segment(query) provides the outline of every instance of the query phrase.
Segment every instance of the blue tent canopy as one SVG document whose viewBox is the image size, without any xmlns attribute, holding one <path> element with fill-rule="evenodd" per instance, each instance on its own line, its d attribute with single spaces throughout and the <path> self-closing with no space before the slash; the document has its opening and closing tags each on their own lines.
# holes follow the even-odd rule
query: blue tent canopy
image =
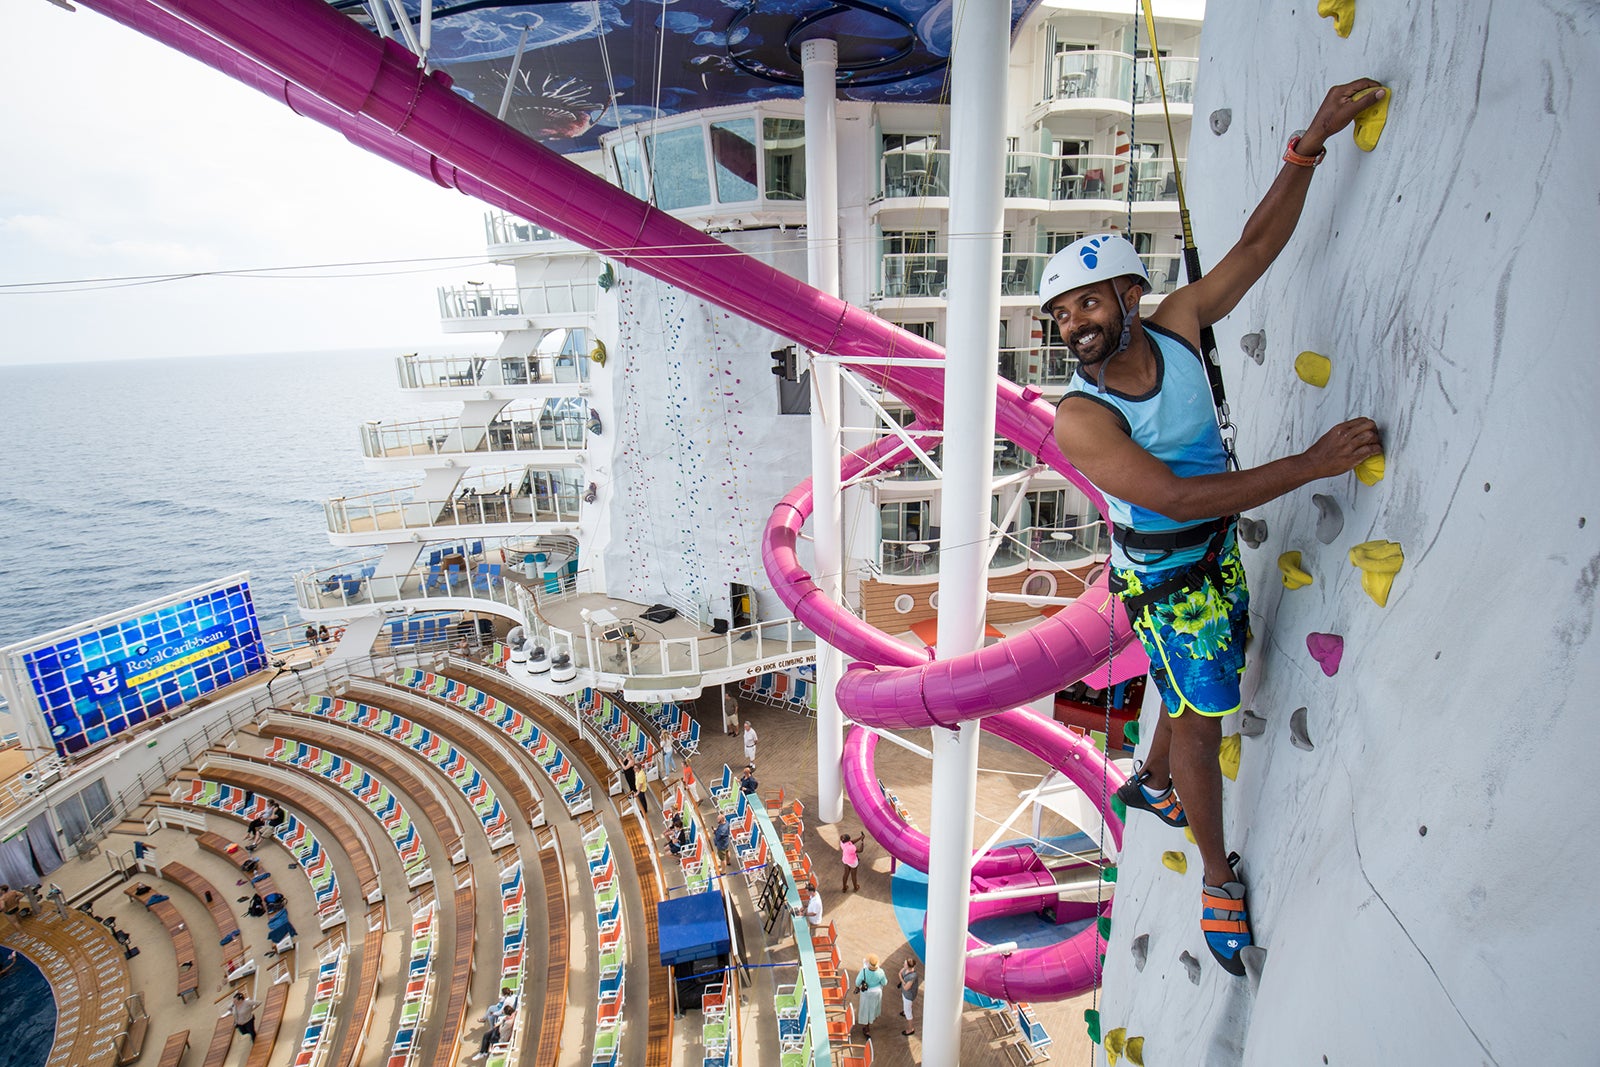
<svg viewBox="0 0 1600 1067">
<path fill-rule="evenodd" d="M 719 890 L 711 889 L 701 893 L 664 900 L 657 903 L 660 961 L 663 966 L 674 966 L 727 953 L 732 949 L 722 894 Z"/>
</svg>

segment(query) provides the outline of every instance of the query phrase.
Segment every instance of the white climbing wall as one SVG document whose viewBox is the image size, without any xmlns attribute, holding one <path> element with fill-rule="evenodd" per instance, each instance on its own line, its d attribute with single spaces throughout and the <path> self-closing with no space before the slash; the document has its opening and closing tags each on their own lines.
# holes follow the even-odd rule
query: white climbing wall
<svg viewBox="0 0 1600 1067">
<path fill-rule="evenodd" d="M 1267 541 L 1248 553 L 1255 638 L 1244 703 L 1266 719 L 1264 735 L 1242 740 L 1242 764 L 1225 797 L 1230 847 L 1242 852 L 1258 942 L 1268 950 L 1259 988 L 1216 967 L 1199 937 L 1199 856 L 1181 834 L 1134 812 L 1119 881 L 1100 1027 L 1145 1038 L 1142 1061 L 1152 1067 L 1210 1064 L 1594 1064 L 1600 1056 L 1600 921 L 1596 921 L 1595 772 L 1585 757 L 1600 753 L 1600 650 L 1594 638 L 1600 571 L 1600 386 L 1595 369 L 1600 313 L 1593 277 L 1600 226 L 1600 8 L 1588 0 L 1356 5 L 1353 33 L 1341 40 L 1311 0 L 1237 0 L 1208 6 L 1188 178 L 1197 237 L 1206 264 L 1216 263 L 1277 171 L 1287 135 L 1307 123 L 1330 84 L 1370 74 L 1395 90 L 1386 131 L 1370 156 L 1340 134 L 1316 176 L 1297 234 L 1276 265 L 1217 332 L 1246 465 L 1302 449 L 1338 420 L 1370 414 L 1385 431 L 1388 477 L 1370 489 L 1349 476 L 1308 487 L 1251 514 L 1267 523 Z M 1399 542 L 1406 557 L 1384 609 L 1365 594 L 1347 550 L 1375 538 Z M 1313 631 L 1343 636 L 1343 664 L 1328 678 L 1306 648 Z M 1292 363 L 1303 349 L 1329 356 L 1332 379 L 1319 390 L 1297 379 Z M 1315 492 L 1332 497 L 1344 520 L 1330 544 L 1319 540 Z M 1296 549 L 1313 584 L 1286 590 L 1276 560 Z M 1290 715 L 1303 706 L 1311 751 L 1291 744 Z M 1246 359 L 1241 338 L 1264 331 L 1263 362 Z M 1163 867 L 1161 852 L 1187 851 L 1187 875 Z M 1231 126 L 1214 136 L 1207 118 L 1231 108 Z M 1148 934 L 1147 963 L 1136 970 L 1132 942 Z M 1184 951 L 1202 961 L 1194 983 L 1179 960 Z"/>
<path fill-rule="evenodd" d="M 611 533 L 603 553 L 609 593 L 648 602 L 675 593 L 689 601 L 712 604 L 726 618 L 729 581 L 757 588 L 760 608 L 781 611 L 761 562 L 761 533 L 776 502 L 810 473 L 808 416 L 780 416 L 770 351 L 789 343 L 770 332 L 636 271 L 619 269 L 618 337 L 609 371 L 618 376 L 614 392 L 621 406 L 604 489 Z M 805 268 L 803 235 L 766 231 L 731 235 L 728 242 L 803 277 Z"/>
</svg>

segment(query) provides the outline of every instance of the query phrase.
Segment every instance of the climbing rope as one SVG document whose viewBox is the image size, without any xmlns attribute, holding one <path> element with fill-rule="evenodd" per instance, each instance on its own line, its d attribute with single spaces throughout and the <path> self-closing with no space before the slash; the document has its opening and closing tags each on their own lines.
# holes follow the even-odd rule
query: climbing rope
<svg viewBox="0 0 1600 1067">
<path fill-rule="evenodd" d="M 1191 284 L 1199 280 L 1202 275 L 1198 251 L 1194 241 L 1190 215 L 1186 200 L 1182 171 L 1177 158 L 1169 105 L 1160 55 L 1151 0 L 1140 0 L 1148 34 L 1168 133 L 1169 146 L 1173 151 L 1173 165 L 1183 239 L 1183 252 L 1187 281 Z M 1237 471 L 1239 467 L 1233 444 L 1238 430 L 1232 421 L 1220 367 L 1220 361 L 1214 331 L 1210 325 L 1201 328 L 1201 346 L 1226 457 L 1227 469 Z M 1134 34 L 1137 39 L 1137 20 Z"/>
</svg>

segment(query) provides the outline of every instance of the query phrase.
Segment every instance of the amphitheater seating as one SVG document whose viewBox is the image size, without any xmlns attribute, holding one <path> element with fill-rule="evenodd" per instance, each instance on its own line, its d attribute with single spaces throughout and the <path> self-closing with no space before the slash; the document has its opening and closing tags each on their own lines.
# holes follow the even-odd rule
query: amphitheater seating
<svg viewBox="0 0 1600 1067">
<path fill-rule="evenodd" d="M 320 842 L 304 823 L 291 813 L 275 835 L 295 857 L 310 882 L 316 899 L 320 926 L 325 930 L 345 921 L 338 881 Z M 175 782 L 172 797 L 174 801 L 217 810 L 247 821 L 265 808 L 265 798 L 244 787 L 197 778 L 192 780 L 186 791 Z M 259 872 L 251 878 L 252 890 L 267 895 L 263 887 L 271 877 L 264 872 Z M 230 842 L 224 845 L 224 855 L 239 852 L 237 846 Z"/>
<path fill-rule="evenodd" d="M 343 992 L 349 956 L 341 941 L 321 953 L 313 987 L 313 995 L 305 1029 L 299 1049 L 293 1061 L 294 1067 L 317 1067 L 325 1061 L 332 1046 L 331 1023 L 334 1009 Z"/>
<path fill-rule="evenodd" d="M 255 1040 L 251 1045 L 246 1067 L 267 1067 L 271 1059 L 273 1049 L 287 1002 L 289 983 L 277 983 L 271 986 L 262 1008 L 257 1015 Z"/>
<path fill-rule="evenodd" d="M 442 1050 L 453 1050 L 465 1026 L 467 1003 L 473 967 L 473 954 L 475 931 L 475 895 L 472 878 L 469 874 L 456 885 L 455 910 L 454 950 L 449 974 L 450 990 L 442 1017 L 438 1022 L 440 1039 L 438 1047 Z"/>
<path fill-rule="evenodd" d="M 538 1050 L 538 1067 L 555 1067 L 558 1058 L 560 1036 L 564 1020 L 570 961 L 570 935 L 564 876 L 558 840 L 554 830 L 548 828 L 539 832 L 539 851 L 543 881 L 546 888 L 547 932 L 548 943 L 546 948 L 547 992 L 540 1022 Z"/>
<path fill-rule="evenodd" d="M 162 1049 L 158 1063 L 158 1067 L 179 1067 L 185 1054 L 189 1048 L 189 1030 L 183 1030 L 169 1036 Z"/>
<path fill-rule="evenodd" d="M 471 712 L 505 732 L 532 754 L 558 791 L 569 813 L 574 815 L 593 810 L 593 802 L 588 785 L 568 758 L 533 720 L 486 693 L 451 679 L 413 668 L 401 671 L 396 678 L 396 684 L 448 702 Z"/>
<path fill-rule="evenodd" d="M 306 714 L 328 718 L 383 735 L 425 757 L 454 783 L 472 807 L 490 841 L 491 848 L 499 849 L 512 843 L 511 824 L 507 812 L 487 780 L 474 763 L 459 751 L 456 746 L 422 724 L 400 714 L 352 700 L 322 696 L 312 696 L 303 710 Z"/>
<path fill-rule="evenodd" d="M 418 1062 L 421 1046 L 421 1027 L 432 1001 L 435 983 L 434 955 L 437 917 L 435 904 L 431 900 L 415 910 L 412 924 L 410 957 L 407 965 L 405 989 L 400 1007 L 400 1019 L 387 1062 L 388 1067 L 411 1067 Z"/>
<path fill-rule="evenodd" d="M 226 978 L 230 982 L 254 973 L 253 961 L 246 961 L 243 938 L 231 907 L 221 892 L 201 875 L 181 863 L 171 862 L 159 869 L 163 878 L 182 887 L 207 906 L 213 922 L 218 942 L 221 947 Z"/>
<path fill-rule="evenodd" d="M 181 914 L 166 895 L 159 892 L 153 887 L 140 883 L 124 887 L 124 892 L 130 900 L 141 904 L 161 922 L 173 944 L 177 966 L 175 981 L 177 995 L 185 1004 L 190 996 L 198 997 L 199 989 L 198 962 L 192 934 Z"/>
<path fill-rule="evenodd" d="M 431 882 L 433 877 L 427 852 L 408 809 L 387 785 L 378 780 L 363 765 L 317 746 L 276 737 L 267 754 L 268 758 L 333 782 L 359 801 L 378 819 L 394 845 L 405 870 L 408 886 L 413 888 Z"/>
</svg>

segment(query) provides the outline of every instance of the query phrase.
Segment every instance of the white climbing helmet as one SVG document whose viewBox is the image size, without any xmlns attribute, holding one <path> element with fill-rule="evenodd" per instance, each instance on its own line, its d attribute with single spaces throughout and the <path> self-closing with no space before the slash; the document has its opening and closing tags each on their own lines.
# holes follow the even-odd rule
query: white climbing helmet
<svg viewBox="0 0 1600 1067">
<path fill-rule="evenodd" d="M 1062 294 L 1089 284 L 1132 275 L 1142 279 L 1146 292 L 1152 288 L 1146 268 L 1129 241 L 1122 234 L 1102 233 L 1081 238 L 1055 254 L 1045 266 L 1039 294 L 1041 311 L 1049 314 L 1049 303 Z"/>
</svg>

